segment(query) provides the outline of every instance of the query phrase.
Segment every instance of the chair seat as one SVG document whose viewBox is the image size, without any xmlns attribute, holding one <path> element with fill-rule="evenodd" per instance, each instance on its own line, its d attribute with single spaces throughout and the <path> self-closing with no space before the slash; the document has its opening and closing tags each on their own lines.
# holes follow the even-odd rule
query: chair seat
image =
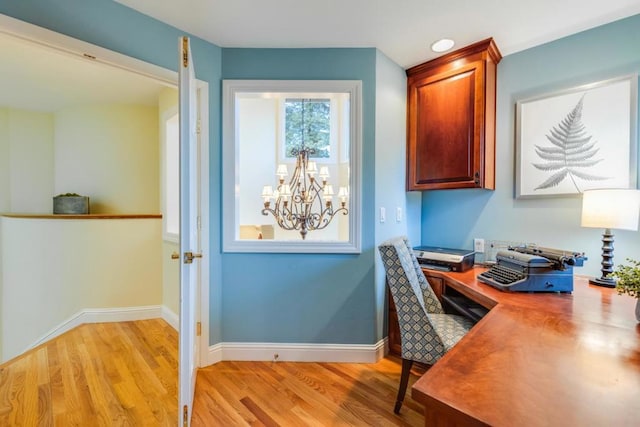
<svg viewBox="0 0 640 427">
<path fill-rule="evenodd" d="M 428 316 L 436 333 L 440 336 L 441 341 L 444 346 L 446 351 L 450 350 L 471 328 L 475 324 L 471 320 L 461 316 L 450 314 L 436 314 L 430 313 Z"/>
</svg>

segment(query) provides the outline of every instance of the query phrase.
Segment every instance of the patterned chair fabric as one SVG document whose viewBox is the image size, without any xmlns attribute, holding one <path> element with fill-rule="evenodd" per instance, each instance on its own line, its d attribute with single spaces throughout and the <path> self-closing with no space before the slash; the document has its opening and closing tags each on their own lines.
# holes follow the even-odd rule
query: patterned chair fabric
<svg viewBox="0 0 640 427">
<path fill-rule="evenodd" d="M 419 265 L 407 237 L 398 237 L 383 242 L 378 246 L 385 269 L 389 288 L 397 311 L 401 338 L 402 358 L 429 364 L 433 364 L 461 339 L 473 325 L 472 321 L 464 317 L 451 314 L 445 314 L 441 305 L 427 281 Z"/>
</svg>

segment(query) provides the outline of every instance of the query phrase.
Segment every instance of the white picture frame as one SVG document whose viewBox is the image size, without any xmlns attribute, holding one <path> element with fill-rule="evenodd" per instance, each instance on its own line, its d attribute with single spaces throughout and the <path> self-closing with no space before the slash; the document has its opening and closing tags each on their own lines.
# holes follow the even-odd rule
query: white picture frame
<svg viewBox="0 0 640 427">
<path fill-rule="evenodd" d="M 638 76 L 634 74 L 580 86 L 561 91 L 516 101 L 516 161 L 515 198 L 556 197 L 579 196 L 584 190 L 598 188 L 635 188 L 637 179 L 637 88 Z"/>
</svg>

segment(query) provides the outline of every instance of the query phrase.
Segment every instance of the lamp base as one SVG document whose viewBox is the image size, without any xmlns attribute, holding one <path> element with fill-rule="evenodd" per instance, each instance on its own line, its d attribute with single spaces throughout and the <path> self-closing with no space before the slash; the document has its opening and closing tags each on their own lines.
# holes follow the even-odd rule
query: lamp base
<svg viewBox="0 0 640 427">
<path fill-rule="evenodd" d="M 615 288 L 616 284 L 616 280 L 606 277 L 602 277 L 604 278 L 593 278 L 589 279 L 589 284 L 598 286 L 611 288 Z"/>
</svg>

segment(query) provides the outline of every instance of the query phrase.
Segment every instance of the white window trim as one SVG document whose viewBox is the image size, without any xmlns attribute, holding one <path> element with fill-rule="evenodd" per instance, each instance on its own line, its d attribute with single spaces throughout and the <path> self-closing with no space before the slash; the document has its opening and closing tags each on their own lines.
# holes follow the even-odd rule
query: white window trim
<svg viewBox="0 0 640 427">
<path fill-rule="evenodd" d="M 223 80 L 223 227 L 223 252 L 288 253 L 361 253 L 361 193 L 362 113 L 362 82 L 353 80 Z M 239 147 L 235 117 L 237 93 L 252 93 L 273 92 L 308 93 L 314 98 L 323 93 L 348 93 L 350 101 L 350 133 L 349 156 L 350 162 L 349 237 L 348 241 L 260 240 L 241 240 L 238 235 L 239 225 L 239 201 L 238 186 L 239 164 L 238 159 Z"/>
</svg>

